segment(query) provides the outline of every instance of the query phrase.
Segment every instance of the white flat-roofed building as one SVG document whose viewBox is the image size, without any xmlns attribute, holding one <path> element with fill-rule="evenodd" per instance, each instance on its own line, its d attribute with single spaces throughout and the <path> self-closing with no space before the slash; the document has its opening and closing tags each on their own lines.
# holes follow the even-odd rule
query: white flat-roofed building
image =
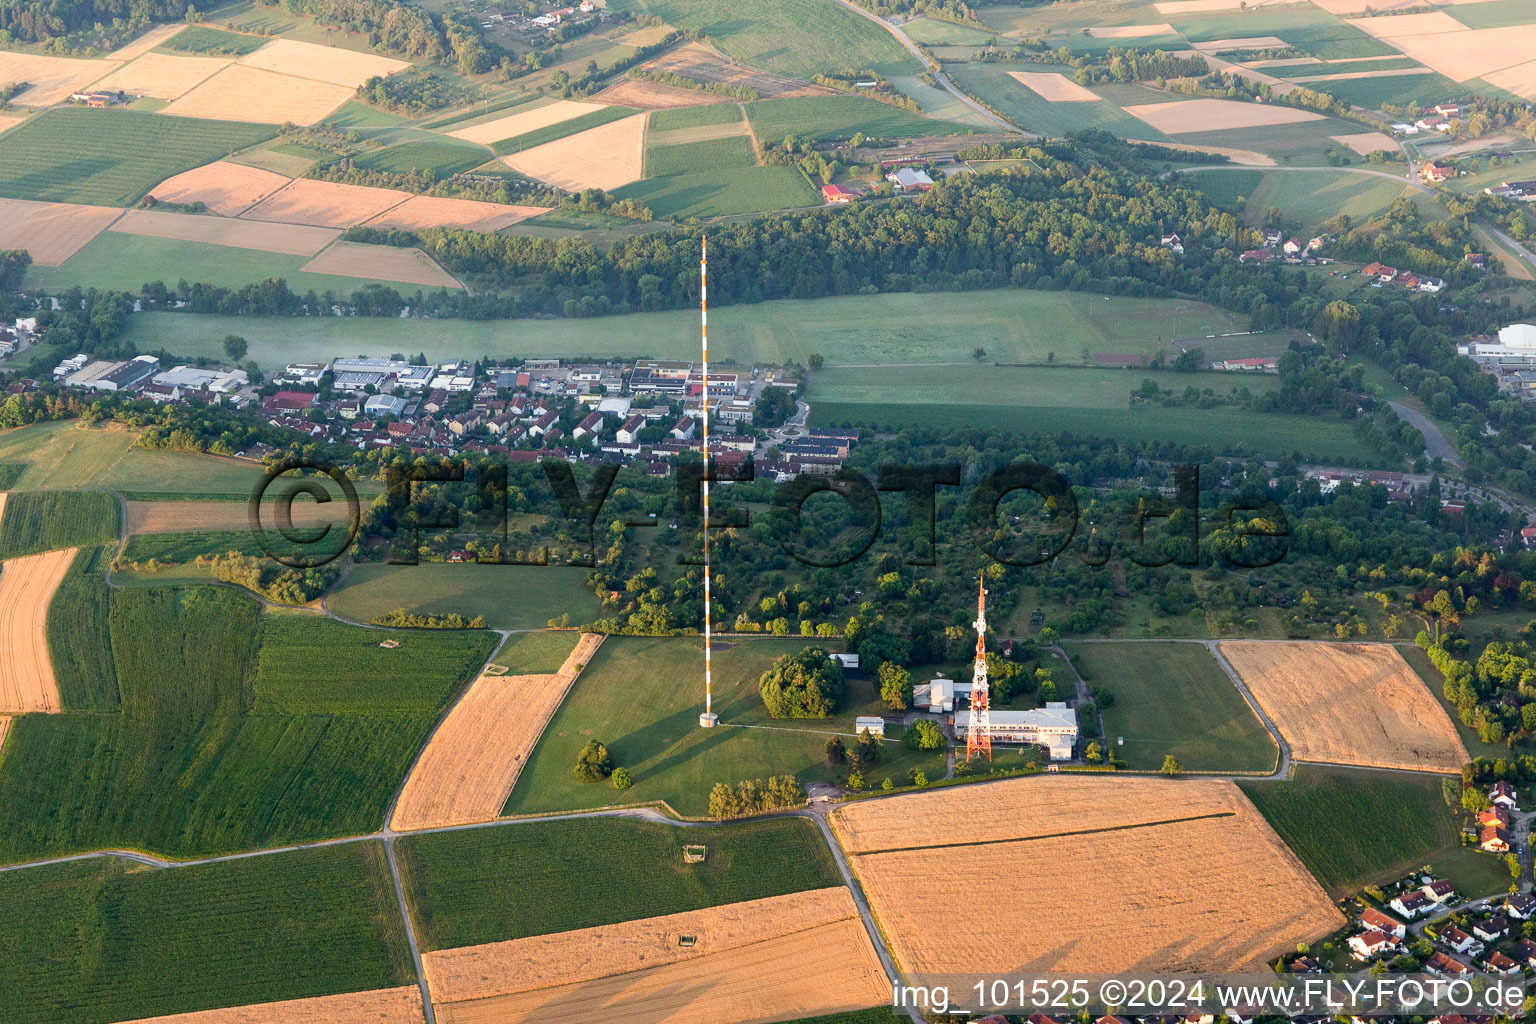
<svg viewBox="0 0 1536 1024">
<path fill-rule="evenodd" d="M 857 716 L 855 723 L 855 734 L 862 734 L 867 731 L 873 738 L 884 738 L 885 722 L 883 718 L 874 716 Z"/>
<path fill-rule="evenodd" d="M 1499 333 L 1499 342 L 1501 346 L 1513 349 L 1536 350 L 1536 325 L 1526 324 L 1514 324 L 1501 329 Z"/>
<path fill-rule="evenodd" d="M 369 397 L 363 406 L 363 410 L 366 415 L 375 418 L 390 415 L 398 418 L 404 414 L 407 404 L 405 399 L 385 394 L 378 394 Z"/>
<path fill-rule="evenodd" d="M 282 373 L 274 377 L 274 383 L 287 384 L 318 388 L 329 370 L 329 363 L 289 363 Z"/>
<path fill-rule="evenodd" d="M 1047 748 L 1050 759 L 1054 761 L 1071 760 L 1078 735 L 1077 713 L 1063 702 L 1049 702 L 1042 708 L 1021 711 L 1003 710 L 989 710 L 986 728 L 993 742 L 1017 744 L 1038 744 Z M 954 717 L 954 725 L 957 736 L 969 730 L 971 722 L 971 711 L 958 711 Z"/>
<path fill-rule="evenodd" d="M 222 394 L 232 393 L 249 384 L 248 376 L 244 371 L 218 368 L 200 368 L 181 365 L 156 375 L 150 380 L 156 385 L 187 390 L 202 390 Z"/>
<path fill-rule="evenodd" d="M 337 358 L 330 367 L 333 378 L 333 389 L 341 391 L 361 391 L 371 386 L 381 390 L 389 390 L 397 386 L 410 390 L 423 390 L 434 375 L 434 368 L 424 366 L 418 367 L 402 361 L 364 358 L 350 359 Z"/>
<path fill-rule="evenodd" d="M 915 684 L 913 688 L 913 706 L 915 710 L 946 714 L 954 711 L 957 695 L 969 699 L 974 684 L 970 680 L 958 682 L 942 678 L 936 678 L 927 683 Z"/>
</svg>

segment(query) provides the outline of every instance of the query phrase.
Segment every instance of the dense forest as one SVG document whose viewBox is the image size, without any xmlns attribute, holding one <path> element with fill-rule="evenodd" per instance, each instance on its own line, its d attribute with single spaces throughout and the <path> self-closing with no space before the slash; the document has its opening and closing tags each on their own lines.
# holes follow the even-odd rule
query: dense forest
<svg viewBox="0 0 1536 1024">
<path fill-rule="evenodd" d="M 180 20 L 185 17 L 189 5 L 188 0 L 0 0 L 0 30 L 19 40 L 30 42 L 40 42 L 90 28 L 96 24 L 118 21 L 141 24 Z"/>
</svg>

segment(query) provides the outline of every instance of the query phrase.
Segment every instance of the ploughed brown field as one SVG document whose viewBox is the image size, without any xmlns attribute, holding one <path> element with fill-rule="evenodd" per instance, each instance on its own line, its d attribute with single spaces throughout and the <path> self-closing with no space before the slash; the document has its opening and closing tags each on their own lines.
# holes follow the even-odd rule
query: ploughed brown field
<svg viewBox="0 0 1536 1024">
<path fill-rule="evenodd" d="M 1415 672 L 1392 646 L 1302 642 L 1225 642 L 1218 647 L 1289 744 L 1296 760 L 1427 771 L 1455 772 L 1470 758 L 1451 721 Z"/>
<path fill-rule="evenodd" d="M 888 982 L 849 892 L 841 886 L 612 925 L 424 954 L 423 963 L 438 1020 L 446 1024 L 518 1024 L 559 1020 L 567 1024 L 719 1024 L 759 1024 L 863 1009 L 889 999 Z"/>
<path fill-rule="evenodd" d="M 0 563 L 0 713 L 59 712 L 62 708 L 47 644 L 46 625 L 48 608 L 54 593 L 62 581 L 77 551 L 72 548 L 13 559 Z"/>
<path fill-rule="evenodd" d="M 405 987 L 208 1010 L 142 1019 L 127 1024 L 422 1024 L 424 1017 L 419 987 Z"/>
<path fill-rule="evenodd" d="M 946 973 L 1145 973 L 1258 969 L 1281 953 L 1335 931 L 1345 920 L 1313 878 L 1235 786 L 1227 781 L 1081 777 L 1064 773 L 858 802 L 836 809 L 831 821 L 902 971 Z M 957 911 L 975 897 L 978 878 L 985 895 L 984 927 L 959 928 Z"/>
<path fill-rule="evenodd" d="M 555 675 L 481 676 L 455 705 L 428 742 L 403 789 L 392 819 L 392 828 L 403 831 L 495 820 L 500 814 L 524 765 L 576 678 L 604 640 L 602 634 L 584 634 Z"/>
</svg>

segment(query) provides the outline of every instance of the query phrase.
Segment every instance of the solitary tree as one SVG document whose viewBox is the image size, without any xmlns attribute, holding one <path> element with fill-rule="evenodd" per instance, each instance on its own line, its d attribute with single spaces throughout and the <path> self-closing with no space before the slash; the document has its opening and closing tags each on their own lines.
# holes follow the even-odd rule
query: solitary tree
<svg viewBox="0 0 1536 1024">
<path fill-rule="evenodd" d="M 904 737 L 904 741 L 914 749 L 928 751 L 942 749 L 945 744 L 945 737 L 939 726 L 933 722 L 926 720 L 919 720 L 913 724 Z"/>
<path fill-rule="evenodd" d="M 246 356 L 248 349 L 248 344 L 243 337 L 231 334 L 226 336 L 223 342 L 223 348 L 226 355 L 231 361 L 238 364 Z"/>
<path fill-rule="evenodd" d="M 578 756 L 573 772 L 576 779 L 583 782 L 598 782 L 614 773 L 614 764 L 606 746 L 595 740 L 588 740 Z"/>
<path fill-rule="evenodd" d="M 627 769 L 620 767 L 613 771 L 611 778 L 614 788 L 621 791 L 626 790 L 632 786 L 633 782 L 630 774 Z"/>
<path fill-rule="evenodd" d="M 1166 755 L 1160 771 L 1165 775 L 1172 776 L 1179 774 L 1183 771 L 1183 767 L 1172 753 Z"/>
<path fill-rule="evenodd" d="M 825 755 L 828 762 L 835 765 L 844 763 L 847 759 L 847 752 L 843 740 L 838 736 L 833 735 L 825 745 Z"/>
<path fill-rule="evenodd" d="M 887 707 L 893 710 L 903 710 L 907 708 L 911 681 L 910 673 L 904 668 L 894 662 L 886 661 L 881 664 L 878 671 L 881 696 Z"/>
</svg>

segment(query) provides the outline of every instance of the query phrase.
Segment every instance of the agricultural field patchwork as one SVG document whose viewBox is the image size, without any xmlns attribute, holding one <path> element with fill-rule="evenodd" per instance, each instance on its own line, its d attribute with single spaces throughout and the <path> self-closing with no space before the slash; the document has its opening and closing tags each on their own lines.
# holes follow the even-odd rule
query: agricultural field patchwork
<svg viewBox="0 0 1536 1024">
<path fill-rule="evenodd" d="M 831 818 L 900 968 L 909 972 L 1128 972 L 1263 969 L 1266 960 L 1337 930 L 1345 921 L 1322 890 L 1235 786 L 1228 782 L 1098 778 L 1063 775 L 1005 781 L 844 805 Z M 1015 885 L 993 890 L 988 900 L 994 925 L 985 934 L 960 932 L 949 926 L 972 876 L 1013 878 Z M 1095 915 L 1071 888 L 1050 883 L 1060 863 L 1072 863 L 1097 886 L 1104 913 Z M 952 855 L 963 844 L 968 872 L 932 872 L 934 859 Z M 1225 922 L 1219 938 L 1198 922 L 1217 915 Z M 1031 939 L 1044 929 L 1053 937 L 1047 949 Z M 1097 941 L 1107 927 L 1115 930 L 1115 943 Z"/>
<path fill-rule="evenodd" d="M 36 265 L 57 266 L 65 262 L 122 215 L 120 209 L 59 203 L 43 203 L 14 199 L 0 199 L 0 248 L 26 250 Z"/>
<path fill-rule="evenodd" d="M 39 552 L 115 541 L 119 535 L 120 515 L 116 499 L 108 493 L 99 491 L 38 491 L 11 493 L 4 504 L 4 515 L 0 517 L 0 559 L 8 559 Z"/>
</svg>

